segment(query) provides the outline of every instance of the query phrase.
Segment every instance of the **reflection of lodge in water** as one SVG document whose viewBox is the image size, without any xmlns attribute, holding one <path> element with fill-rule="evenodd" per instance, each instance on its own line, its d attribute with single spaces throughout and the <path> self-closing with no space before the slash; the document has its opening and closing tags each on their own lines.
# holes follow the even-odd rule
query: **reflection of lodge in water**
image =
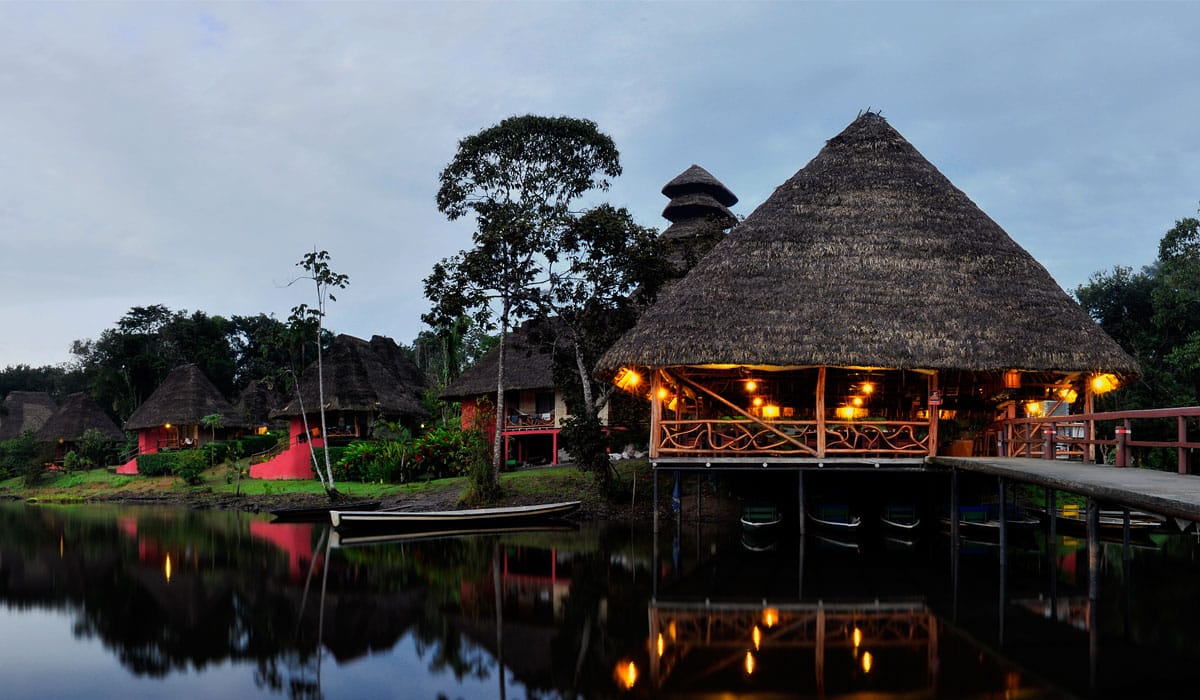
<svg viewBox="0 0 1200 700">
<path fill-rule="evenodd" d="M 732 603 L 695 603 L 658 601 L 650 603 L 650 681 L 654 689 L 680 691 L 696 689 L 712 692 L 746 690 L 793 692 L 805 690 L 804 677 L 812 684 L 807 688 L 818 695 L 871 689 L 902 696 L 917 690 L 935 689 L 938 673 L 938 624 L 932 612 L 921 602 L 848 604 L 801 603 L 762 605 Z"/>
</svg>

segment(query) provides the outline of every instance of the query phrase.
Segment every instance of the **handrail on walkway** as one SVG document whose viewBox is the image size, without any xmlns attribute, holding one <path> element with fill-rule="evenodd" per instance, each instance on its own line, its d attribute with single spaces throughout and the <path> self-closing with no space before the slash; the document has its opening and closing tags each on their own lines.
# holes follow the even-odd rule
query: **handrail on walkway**
<svg viewBox="0 0 1200 700">
<path fill-rule="evenodd" d="M 1167 448 L 1176 450 L 1177 470 L 1179 474 L 1189 474 L 1189 461 L 1193 450 L 1200 449 L 1200 437 L 1189 440 L 1189 420 L 1195 420 L 1200 427 L 1200 406 L 1193 407 L 1131 410 L 1055 416 L 1003 419 L 984 428 L 982 453 L 1005 457 L 1028 457 L 1089 462 L 1105 462 L 1111 447 L 1113 464 L 1118 467 L 1130 466 L 1132 448 Z M 1134 420 L 1175 421 L 1175 438 L 1166 440 L 1138 440 L 1133 438 L 1132 425 Z M 1113 437 L 1099 437 L 1111 433 Z M 1170 429 L 1164 425 L 1164 433 Z"/>
</svg>

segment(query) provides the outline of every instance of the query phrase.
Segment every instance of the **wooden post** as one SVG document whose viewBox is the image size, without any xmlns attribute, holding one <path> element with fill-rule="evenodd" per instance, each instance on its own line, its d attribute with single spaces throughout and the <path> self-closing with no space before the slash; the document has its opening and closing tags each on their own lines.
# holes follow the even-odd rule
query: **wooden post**
<svg viewBox="0 0 1200 700">
<path fill-rule="evenodd" d="M 1096 463 L 1097 459 L 1097 447 L 1092 441 L 1096 439 L 1095 426 L 1095 420 L 1090 418 L 1086 421 L 1085 434 L 1085 439 L 1089 441 L 1087 447 L 1086 458 L 1089 463 Z M 1092 390 L 1090 381 L 1085 381 L 1084 413 L 1090 416 L 1094 413 L 1094 394 Z"/>
<path fill-rule="evenodd" d="M 661 411 L 662 413 L 661 402 L 658 397 L 658 390 L 661 385 L 660 374 L 656 368 L 652 368 L 650 398 L 651 402 L 650 431 L 650 452 L 649 456 L 651 460 L 658 458 L 661 439 L 660 431 Z"/>
<path fill-rule="evenodd" d="M 824 458 L 826 453 L 826 446 L 825 389 L 827 368 L 821 365 L 818 369 L 815 410 L 817 425 L 817 457 Z"/>
<path fill-rule="evenodd" d="M 937 405 L 928 405 L 929 421 L 929 456 L 936 456 L 938 444 L 938 425 L 940 409 L 940 398 Z M 938 391 L 938 374 L 936 370 L 929 376 L 928 385 L 930 398 Z"/>
<path fill-rule="evenodd" d="M 1178 427 L 1177 438 L 1181 446 L 1177 448 L 1177 470 L 1179 474 L 1188 474 L 1188 457 L 1186 448 L 1182 447 L 1183 443 L 1187 442 L 1187 425 L 1185 416 L 1177 416 Z"/>
<path fill-rule="evenodd" d="M 1130 429 L 1130 420 L 1126 418 L 1123 422 L 1123 427 L 1116 428 L 1116 446 L 1115 467 L 1128 467 L 1128 447 L 1127 443 L 1129 439 Z"/>
<path fill-rule="evenodd" d="M 1056 432 L 1055 425 L 1052 421 L 1043 424 L 1043 459 L 1051 460 L 1055 459 L 1055 445 L 1054 440 Z"/>
</svg>

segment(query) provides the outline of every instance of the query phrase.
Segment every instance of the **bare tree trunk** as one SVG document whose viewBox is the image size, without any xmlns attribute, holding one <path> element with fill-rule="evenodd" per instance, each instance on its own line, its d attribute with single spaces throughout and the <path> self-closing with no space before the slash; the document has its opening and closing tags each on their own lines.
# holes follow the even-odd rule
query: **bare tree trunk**
<svg viewBox="0 0 1200 700">
<path fill-rule="evenodd" d="M 498 349 L 497 392 L 496 402 L 495 433 L 493 440 L 493 487 L 498 487 L 503 456 L 502 445 L 505 414 L 504 399 L 505 388 L 504 384 L 505 374 L 505 349 L 510 305 L 507 299 L 503 303 L 501 319 L 499 344 Z"/>
<path fill-rule="evenodd" d="M 293 369 L 292 374 L 293 378 L 306 441 L 310 452 L 310 456 L 314 469 L 323 488 L 327 493 L 330 490 L 326 483 L 324 475 L 321 470 L 312 442 L 312 438 L 306 414 L 300 389 L 299 379 Z"/>
<path fill-rule="evenodd" d="M 588 412 L 588 417 L 594 417 L 596 414 L 596 407 L 593 402 L 592 389 L 588 372 L 587 372 L 583 355 L 582 350 L 578 342 L 573 342 L 574 353 L 578 372 L 580 377 L 583 401 L 585 408 Z"/>
<path fill-rule="evenodd" d="M 325 475 L 328 482 L 327 492 L 332 493 L 336 491 L 329 459 L 328 444 L 328 434 L 326 422 L 324 394 L 323 389 L 323 369 L 321 339 L 323 325 L 319 316 L 318 318 L 317 352 L 319 408 L 321 424 L 321 433 L 323 444 Z M 323 312 L 323 303 L 321 311 Z"/>
</svg>

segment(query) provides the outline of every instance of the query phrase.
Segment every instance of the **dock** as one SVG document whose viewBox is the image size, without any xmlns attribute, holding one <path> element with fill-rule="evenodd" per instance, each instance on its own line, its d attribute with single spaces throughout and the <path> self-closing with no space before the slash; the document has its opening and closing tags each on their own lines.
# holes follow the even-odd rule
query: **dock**
<svg viewBox="0 0 1200 700">
<path fill-rule="evenodd" d="M 935 456 L 927 458 L 927 465 L 934 467 L 990 475 L 1022 483 L 1027 483 L 1086 496 L 1095 500 L 1192 520 L 1200 520 L 1200 476 L 1179 474 L 1143 469 L 1030 458 L 964 457 Z"/>
</svg>

